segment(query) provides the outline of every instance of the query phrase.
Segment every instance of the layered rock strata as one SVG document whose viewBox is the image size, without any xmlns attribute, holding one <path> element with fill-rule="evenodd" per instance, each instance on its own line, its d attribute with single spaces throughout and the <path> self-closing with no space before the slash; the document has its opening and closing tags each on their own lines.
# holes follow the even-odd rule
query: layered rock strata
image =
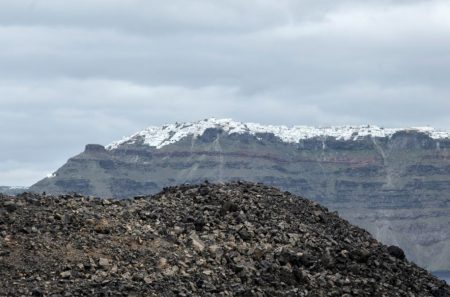
<svg viewBox="0 0 450 297">
<path fill-rule="evenodd" d="M 162 127 L 152 127 L 105 147 L 98 145 L 88 145 L 83 153 L 72 158 L 51 176 L 33 185 L 31 191 L 58 194 L 74 192 L 102 197 L 124 198 L 158 192 L 164 187 L 181 183 L 197 183 L 207 178 L 212 181 L 245 180 L 270 184 L 314 200 L 338 212 L 350 221 L 368 230 L 380 241 L 401 246 L 411 260 L 431 270 L 450 270 L 450 139 L 448 133 L 435 131 L 427 128 L 403 129 L 386 129 L 369 126 L 325 128 L 263 126 L 256 124 L 247 124 L 225 120 L 211 119 L 194 123 L 175 124 Z"/>
</svg>

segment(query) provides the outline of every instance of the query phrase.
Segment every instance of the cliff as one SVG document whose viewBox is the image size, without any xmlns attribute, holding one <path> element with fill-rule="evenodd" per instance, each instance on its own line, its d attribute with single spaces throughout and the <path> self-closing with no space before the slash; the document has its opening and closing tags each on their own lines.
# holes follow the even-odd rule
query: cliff
<svg viewBox="0 0 450 297">
<path fill-rule="evenodd" d="M 155 193 L 164 187 L 184 183 L 197 183 L 207 179 L 213 182 L 240 180 L 266 183 L 317 201 L 338 212 L 351 222 L 367 229 L 381 242 L 402 246 L 411 260 L 431 270 L 450 270 L 450 139 L 447 134 L 425 129 L 384 129 L 370 126 L 317 129 L 305 127 L 291 128 L 240 123 L 222 120 L 208 120 L 192 124 L 178 124 L 156 128 L 150 128 L 108 146 L 88 145 L 84 152 L 72 158 L 56 172 L 53 177 L 44 179 L 33 186 L 30 190 L 57 194 L 73 192 L 102 197 L 124 198 Z"/>
</svg>

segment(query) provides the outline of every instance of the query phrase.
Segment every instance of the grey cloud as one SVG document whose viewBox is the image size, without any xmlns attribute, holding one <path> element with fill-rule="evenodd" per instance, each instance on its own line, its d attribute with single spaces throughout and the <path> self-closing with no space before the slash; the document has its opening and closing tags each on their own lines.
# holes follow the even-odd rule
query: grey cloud
<svg viewBox="0 0 450 297">
<path fill-rule="evenodd" d="M 429 125 L 450 130 L 450 121 L 447 115 L 450 110 L 450 38 L 450 4 L 446 1 L 382 1 L 281 0 L 217 1 L 195 0 L 157 1 L 81 0 L 75 2 L 18 0 L 0 2 L 0 136 L 4 141 L 0 163 L 0 184 L 30 184 L 55 169 L 69 157 L 81 151 L 86 143 L 95 142 L 105 144 L 150 125 L 178 121 L 192 121 L 208 117 L 232 117 L 237 120 L 276 124 L 338 125 L 371 123 L 386 126 L 406 126 Z"/>
</svg>

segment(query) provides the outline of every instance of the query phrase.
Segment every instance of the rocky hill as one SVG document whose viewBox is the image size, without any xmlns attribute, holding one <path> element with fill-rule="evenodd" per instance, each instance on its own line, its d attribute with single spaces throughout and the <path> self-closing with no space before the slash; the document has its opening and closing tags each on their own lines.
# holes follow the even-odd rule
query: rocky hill
<svg viewBox="0 0 450 297">
<path fill-rule="evenodd" d="M 137 198 L 132 200 L 110 200 L 68 195 L 57 197 L 23 194 L 16 198 L 1 196 L 0 204 L 0 296 L 433 296 L 450 297 L 450 287 L 406 259 L 402 250 L 394 246 L 387 247 L 379 243 L 365 231 L 350 224 L 316 203 L 274 188 L 250 183 L 235 182 L 222 185 L 212 185 L 208 183 L 167 188 L 155 196 Z"/>
<path fill-rule="evenodd" d="M 87 145 L 84 152 L 72 158 L 49 178 L 44 179 L 33 186 L 32 191 L 56 194 L 75 192 L 87 195 L 122 198 L 159 192 L 163 187 L 184 183 L 198 183 L 206 178 L 213 181 L 245 180 L 270 184 L 314 200 L 342 214 L 346 219 L 370 231 L 379 241 L 403 247 L 408 257 L 420 265 L 432 270 L 450 270 L 450 134 L 426 128 L 400 129 L 385 129 L 373 126 L 349 126 L 325 128 L 269 126 L 236 122 L 229 120 L 208 119 L 194 123 L 173 124 L 161 127 L 151 127 L 106 147 L 99 145 Z"/>
</svg>

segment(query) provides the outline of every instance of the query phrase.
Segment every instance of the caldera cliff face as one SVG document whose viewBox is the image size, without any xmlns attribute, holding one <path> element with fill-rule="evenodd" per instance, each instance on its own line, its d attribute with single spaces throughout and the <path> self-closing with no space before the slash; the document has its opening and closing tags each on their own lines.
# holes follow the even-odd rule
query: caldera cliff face
<svg viewBox="0 0 450 297">
<path fill-rule="evenodd" d="M 291 130 L 280 131 L 273 127 L 266 129 L 250 127 L 246 130 L 235 124 L 209 123 L 203 129 L 185 124 L 164 133 L 141 132 L 107 147 L 89 144 L 84 152 L 72 158 L 51 177 L 43 180 L 31 187 L 32 191 L 56 194 L 72 192 L 102 197 L 124 198 L 155 193 L 167 186 L 185 183 L 197 183 L 207 179 L 213 182 L 244 180 L 269 184 L 314 200 L 338 212 L 349 221 L 366 229 L 382 242 L 401 246 L 412 261 L 431 270 L 449 270 L 450 264 L 450 139 L 444 136 L 439 137 L 425 130 L 401 130 L 366 133 L 370 128 L 361 128 L 342 138 L 337 134 L 346 132 L 309 133 L 307 138 Z M 150 142 L 157 137 L 159 142 Z"/>
</svg>

